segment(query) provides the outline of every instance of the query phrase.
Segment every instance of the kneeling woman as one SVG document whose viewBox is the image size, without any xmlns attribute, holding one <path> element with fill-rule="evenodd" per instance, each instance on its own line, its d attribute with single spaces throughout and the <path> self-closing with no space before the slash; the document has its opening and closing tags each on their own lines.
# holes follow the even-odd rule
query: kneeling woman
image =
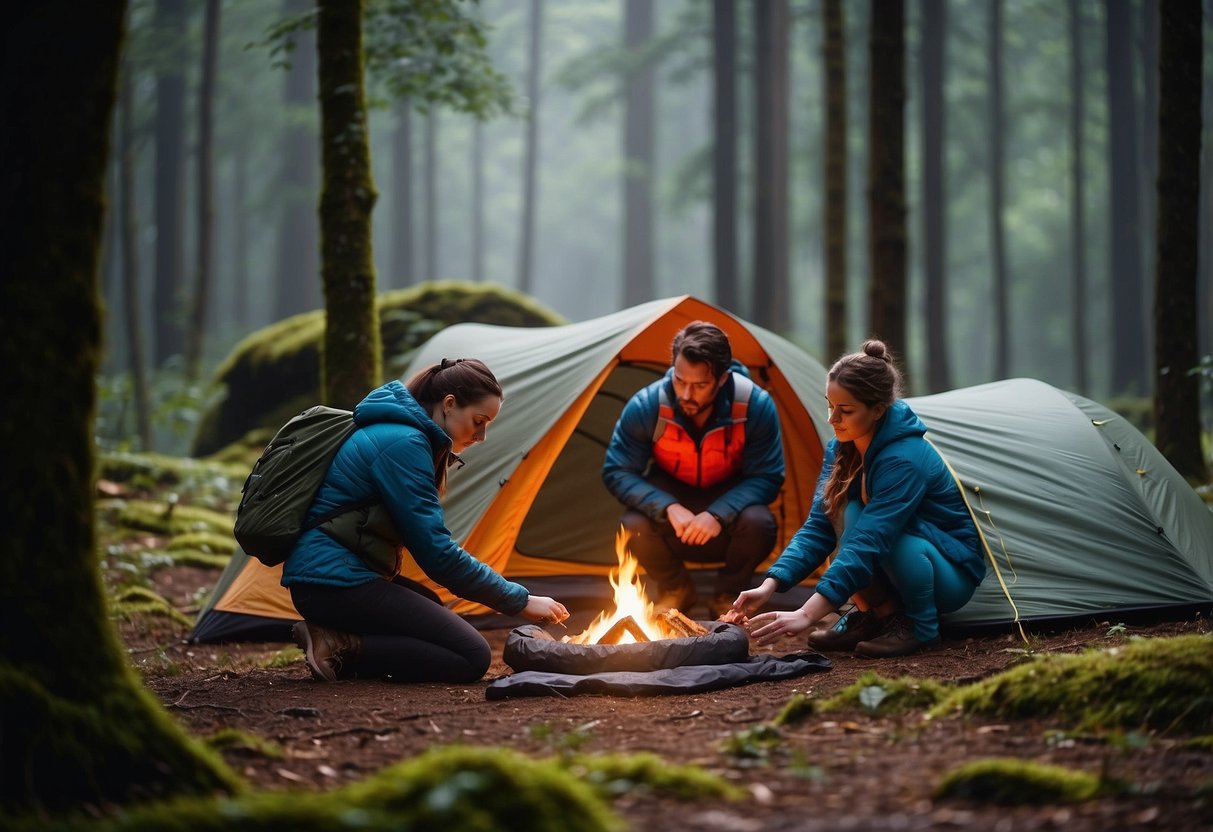
<svg viewBox="0 0 1213 832">
<path fill-rule="evenodd" d="M 292 630 L 314 678 L 324 682 L 352 676 L 387 677 L 394 681 L 471 682 L 483 677 L 492 659 L 488 643 L 472 626 L 440 603 L 438 597 L 421 585 L 398 576 L 404 548 L 430 578 L 456 594 L 510 615 L 521 614 L 531 620 L 560 622 L 569 616 L 564 606 L 548 597 L 530 596 L 523 586 L 509 581 L 459 547 L 445 527 L 440 501 L 449 465 L 460 461 L 456 453 L 484 440 L 488 424 L 498 415 L 504 397 L 500 385 L 486 366 L 476 359 L 444 360 L 413 377 L 406 386 L 395 380 L 373 391 L 353 411 L 358 428 L 336 454 L 309 514 L 310 520 L 351 505 L 356 507 L 304 533 L 284 564 L 282 581 L 304 619 Z"/>
<path fill-rule="evenodd" d="M 828 445 L 810 515 L 758 587 L 740 594 L 733 608 L 743 613 L 760 608 L 774 592 L 795 585 L 816 570 L 837 545 L 837 553 L 809 599 L 798 611 L 761 613 L 750 620 L 751 634 L 759 644 L 808 630 L 852 596 L 856 605 L 830 629 L 812 632 L 808 644 L 822 650 L 853 650 L 872 657 L 907 655 L 933 646 L 939 642 L 939 614 L 955 611 L 968 602 L 986 572 L 977 532 L 959 489 L 938 453 L 925 439 L 926 427 L 904 400 L 899 400 L 900 376 L 884 342 L 869 339 L 858 352 L 844 356 L 829 370 L 826 396 L 835 437 Z M 836 524 L 843 529 L 840 540 L 835 534 Z"/>
</svg>

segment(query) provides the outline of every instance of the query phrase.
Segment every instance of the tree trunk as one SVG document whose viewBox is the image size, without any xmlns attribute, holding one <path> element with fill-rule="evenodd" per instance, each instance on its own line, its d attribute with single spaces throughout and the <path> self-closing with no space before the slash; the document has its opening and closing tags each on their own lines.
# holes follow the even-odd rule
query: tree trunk
<svg viewBox="0 0 1213 832">
<path fill-rule="evenodd" d="M 231 224 L 233 259 L 231 266 L 232 276 L 232 315 L 242 331 L 253 326 L 249 299 L 249 279 L 248 275 L 249 251 L 249 224 L 246 220 L 247 202 L 248 155 L 244 147 L 239 146 L 233 149 L 232 170 L 233 168 Z"/>
<path fill-rule="evenodd" d="M 755 187 L 754 264 L 752 315 L 755 323 L 779 333 L 786 333 L 790 328 L 788 207 L 788 126 L 789 32 L 791 20 L 787 0 L 754 0 L 755 119 L 754 152 Z"/>
<path fill-rule="evenodd" d="M 471 279 L 476 282 L 483 282 L 485 278 L 484 269 L 484 204 L 485 200 L 484 179 L 484 123 L 478 118 L 474 118 L 472 129 L 472 158 L 471 253 Z"/>
<path fill-rule="evenodd" d="M 410 286 L 417 282 L 413 257 L 414 216 L 412 187 L 413 183 L 412 112 L 410 102 L 402 100 L 396 104 L 397 122 L 393 144 L 393 166 L 392 206 L 394 215 L 392 242 L 392 263 L 391 278 L 384 281 L 383 289 Z"/>
<path fill-rule="evenodd" d="M 1139 212 L 1137 130 L 1136 101 L 1133 86 L 1133 58 L 1130 5 L 1122 0 L 1105 0 L 1107 20 L 1106 37 L 1107 99 L 1108 108 L 1110 205 L 1110 291 L 1112 302 L 1112 391 L 1114 395 L 1130 393 L 1146 396 L 1149 392 L 1145 369 L 1148 364 L 1141 316 L 1142 284 L 1140 246 L 1141 226 Z"/>
<path fill-rule="evenodd" d="M 156 87 L 155 145 L 156 150 L 155 191 L 156 240 L 155 245 L 155 280 L 153 289 L 154 329 L 154 359 L 156 366 L 162 366 L 167 359 L 183 352 L 183 292 L 185 287 L 183 227 L 184 123 L 185 80 L 179 62 L 163 60 L 158 65 Z M 186 36 L 187 14 L 184 0 L 157 0 L 155 10 L 155 27 L 158 42 L 171 54 L 181 51 Z"/>
<path fill-rule="evenodd" d="M 906 349 L 906 231 L 904 133 L 905 84 L 904 0 L 882 0 L 872 6 L 870 43 L 869 114 L 869 156 L 868 189 L 871 277 L 869 310 L 871 334 L 881 338 L 899 355 L 904 356 Z"/>
<path fill-rule="evenodd" d="M 530 35 L 527 91 L 528 99 L 523 180 L 522 220 L 520 233 L 518 269 L 518 286 L 521 291 L 528 294 L 533 291 L 532 258 L 536 193 L 536 162 L 538 154 L 538 123 L 542 48 L 543 0 L 530 0 Z"/>
<path fill-rule="evenodd" d="M 1005 200 L 1005 155 L 1004 128 L 1005 114 L 1002 47 L 1003 41 L 1002 0 L 989 0 L 988 44 L 987 48 L 988 66 L 989 106 L 987 120 L 990 176 L 988 218 L 991 249 L 992 289 L 991 305 L 994 317 L 994 341 L 995 349 L 993 375 L 997 380 L 1010 377 L 1010 319 L 1007 259 L 1003 215 Z"/>
<path fill-rule="evenodd" d="M 206 0 L 203 40 L 203 56 L 198 97 L 198 124 L 196 213 L 197 211 L 196 264 L 194 291 L 186 343 L 186 375 L 190 382 L 197 379 L 201 363 L 211 291 L 212 276 L 214 157 L 213 132 L 214 91 L 220 22 L 220 0 Z"/>
<path fill-rule="evenodd" d="M 623 301 L 626 308 L 654 298 L 652 182 L 654 170 L 655 126 L 654 121 L 654 71 L 652 63 L 646 59 L 640 66 L 627 72 L 623 80 L 625 105 L 623 130 L 624 160 L 623 205 L 624 209 L 623 262 Z M 624 47 L 633 57 L 647 46 L 653 35 L 653 5 L 651 0 L 624 0 Z"/>
<path fill-rule="evenodd" d="M 424 243 L 424 280 L 436 280 L 439 275 L 438 255 L 439 251 L 439 213 L 437 181 L 439 161 L 437 147 L 437 113 L 432 106 L 426 116 L 424 124 L 424 153 L 425 161 L 423 183 L 426 220 L 426 231 Z"/>
<path fill-rule="evenodd" d="M 847 323 L 847 296 L 848 202 L 847 175 L 849 160 L 847 141 L 848 126 L 846 44 L 843 0 L 825 0 L 823 7 L 823 55 L 826 110 L 825 115 L 825 168 L 823 177 L 825 185 L 825 269 L 826 277 L 824 319 L 825 325 L 825 354 L 827 362 L 848 352 Z"/>
<path fill-rule="evenodd" d="M 1157 169 L 1158 165 L 1159 93 L 1159 19 L 1158 0 L 1151 0 L 1137 6 L 1138 17 L 1139 63 L 1141 70 L 1141 112 L 1138 120 L 1140 157 L 1138 187 L 1141 198 L 1140 210 L 1142 265 L 1142 294 L 1140 309 L 1145 344 L 1153 345 L 1153 282 L 1150 278 L 1150 254 L 1155 251 Z"/>
<path fill-rule="evenodd" d="M 1200 261 L 1201 265 L 1200 288 L 1199 320 L 1201 355 L 1213 354 L 1213 141 L 1202 141 L 1202 148 L 1200 226 Z M 1213 123 L 1213 73 L 1205 72 L 1203 89 L 1205 123 Z M 1213 20 L 1213 0 L 1204 0 L 1205 20 Z"/>
<path fill-rule="evenodd" d="M 715 301 L 719 306 L 736 314 L 742 313 L 738 281 L 737 198 L 737 112 L 736 77 L 737 36 L 736 0 L 714 0 L 713 10 L 714 98 L 713 123 L 713 237 Z"/>
<path fill-rule="evenodd" d="M 371 213 L 377 196 L 371 174 L 363 66 L 361 0 L 318 0 L 317 47 L 322 137 L 323 184 L 320 201 L 321 265 L 325 299 L 326 321 L 322 361 L 322 387 L 327 405 L 350 409 L 381 382 L 381 352 L 371 240 Z"/>
<path fill-rule="evenodd" d="M 1160 21 L 1158 209 L 1155 279 L 1155 378 L 1153 404 L 1157 446 L 1180 474 L 1204 483 L 1207 474 L 1201 448 L 1200 425 L 1199 378 L 1189 372 L 1199 364 L 1197 318 L 1199 177 L 1193 175 L 1200 164 L 1203 55 L 1201 9 L 1192 0 L 1160 0 Z"/>
<path fill-rule="evenodd" d="M 1084 135 L 1085 109 L 1085 69 L 1083 51 L 1083 25 L 1079 0 L 1068 0 L 1069 10 L 1071 82 L 1070 86 L 1071 192 L 1070 196 L 1072 305 L 1071 310 L 1071 345 L 1075 390 L 1086 395 L 1090 386 L 1086 328 L 1087 312 L 1087 281 L 1085 221 L 1085 139 Z"/>
<path fill-rule="evenodd" d="M 119 200 L 120 213 L 116 223 L 120 228 L 121 261 L 123 265 L 122 294 L 128 352 L 129 371 L 131 375 L 133 404 L 140 451 L 153 451 L 153 436 L 151 424 L 151 410 L 140 296 L 140 274 L 137 213 L 135 206 L 136 191 L 135 176 L 133 114 L 133 95 L 129 63 L 123 75 L 121 90 L 119 144 Z"/>
<path fill-rule="evenodd" d="M 947 13 L 946 0 L 921 0 L 922 162 L 922 201 L 925 307 L 927 383 L 929 391 L 938 392 L 951 388 L 950 361 L 948 349 L 946 209 L 947 205 L 947 180 L 944 149 L 946 144 L 945 116 L 946 34 Z"/>
<path fill-rule="evenodd" d="M 0 124 L 22 126 L 0 131 L 0 261 L 0 374 L 6 402 L 0 426 L 6 469 L 0 503 L 5 506 L 5 550 L 0 562 L 0 768 L 0 816 L 38 826 L 48 814 L 183 794 L 203 794 L 236 787 L 234 775 L 184 733 L 142 688 L 109 621 L 101 587 L 93 512 L 95 378 L 101 353 L 98 264 L 107 159 L 125 4 L 48 0 L 7 10 L 0 67 L 8 80 L 0 94 Z"/>
<path fill-rule="evenodd" d="M 321 307 L 321 287 L 317 241 L 318 237 L 316 203 L 318 184 L 317 141 L 314 122 L 315 113 L 316 47 L 314 32 L 309 31 L 296 32 L 296 48 L 291 54 L 291 65 L 285 81 L 284 102 L 290 118 L 282 141 L 281 200 L 283 205 L 277 250 L 277 274 L 275 282 L 274 318 L 279 319 Z M 298 16 L 308 10 L 311 0 L 285 0 L 283 12 L 284 17 Z"/>
</svg>

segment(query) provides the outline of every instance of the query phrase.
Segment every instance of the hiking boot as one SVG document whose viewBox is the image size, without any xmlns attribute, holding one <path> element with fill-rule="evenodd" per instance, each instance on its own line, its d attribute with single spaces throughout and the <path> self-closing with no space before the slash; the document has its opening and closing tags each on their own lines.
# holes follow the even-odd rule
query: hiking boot
<svg viewBox="0 0 1213 832">
<path fill-rule="evenodd" d="M 295 642 L 304 652 L 307 665 L 314 679 L 318 681 L 332 682 L 343 676 L 352 675 L 348 667 L 355 662 L 361 650 L 362 642 L 361 636 L 331 629 L 301 620 L 292 627 L 292 635 Z"/>
<path fill-rule="evenodd" d="M 906 615 L 899 614 L 894 616 L 891 623 L 884 633 L 877 638 L 859 642 L 855 648 L 856 652 L 866 657 L 877 658 L 904 656 L 931 649 L 939 645 L 940 641 L 939 636 L 927 641 L 918 640 L 913 633 L 913 624 Z"/>
<path fill-rule="evenodd" d="M 813 631 L 807 638 L 809 646 L 815 649 L 828 652 L 840 652 L 854 650 L 859 643 L 874 639 L 881 635 L 889 623 L 889 618 L 880 619 L 873 612 L 860 610 L 852 605 L 849 611 L 843 614 L 831 628 Z"/>
<path fill-rule="evenodd" d="M 684 583 L 675 585 L 667 589 L 663 589 L 654 604 L 655 611 L 659 612 L 670 609 L 676 609 L 686 614 L 697 602 L 698 596 L 692 582 L 688 580 Z"/>
</svg>

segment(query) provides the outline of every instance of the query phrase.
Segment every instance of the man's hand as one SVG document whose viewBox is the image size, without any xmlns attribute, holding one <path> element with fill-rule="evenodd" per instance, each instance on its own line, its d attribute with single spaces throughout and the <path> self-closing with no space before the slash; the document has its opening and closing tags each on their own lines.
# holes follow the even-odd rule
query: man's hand
<svg viewBox="0 0 1213 832">
<path fill-rule="evenodd" d="M 722 526 L 714 516 L 706 511 L 696 514 L 680 504 L 675 503 L 667 509 L 667 516 L 675 533 L 683 544 L 696 546 L 703 545 L 718 536 L 722 530 Z"/>
</svg>

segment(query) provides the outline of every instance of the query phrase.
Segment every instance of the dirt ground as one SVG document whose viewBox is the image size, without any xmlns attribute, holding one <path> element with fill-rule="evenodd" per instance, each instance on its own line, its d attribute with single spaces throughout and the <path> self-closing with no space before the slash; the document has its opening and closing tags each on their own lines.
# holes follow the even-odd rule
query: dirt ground
<svg viewBox="0 0 1213 832">
<path fill-rule="evenodd" d="M 486 684 L 512 670 L 500 660 L 508 629 L 486 630 L 495 660 L 484 680 L 471 685 L 394 684 L 373 679 L 316 684 L 300 659 L 270 670 L 264 665 L 286 645 L 187 645 L 185 627 L 161 617 L 119 622 L 121 634 L 147 685 L 189 732 L 203 736 L 231 726 L 280 746 L 280 758 L 240 748 L 224 752 L 229 764 L 259 788 L 272 791 L 329 790 L 432 747 L 447 744 L 502 745 L 539 758 L 570 749 L 591 753 L 646 751 L 717 773 L 747 790 L 749 799 L 683 801 L 632 793 L 616 799 L 614 809 L 636 830 L 685 828 L 729 832 L 772 830 L 907 830 L 932 829 L 1043 830 L 1213 829 L 1213 752 L 1182 747 L 1183 736 L 1082 737 L 1048 720 L 1003 724 L 953 718 L 926 722 L 920 713 L 880 719 L 861 710 L 813 717 L 789 728 L 769 760 L 741 760 L 722 751 L 722 741 L 773 717 L 795 692 L 821 698 L 844 687 L 869 668 L 886 677 L 917 676 L 948 682 L 972 681 L 1007 668 L 1021 658 L 1026 645 L 1010 633 L 946 640 L 941 649 L 911 658 L 876 660 L 834 653 L 832 670 L 786 681 L 762 682 L 706 694 L 629 698 L 590 696 L 485 700 Z M 1119 778 L 1140 787 L 1140 796 L 1101 799 L 1074 806 L 997 807 L 931 798 L 940 776 L 960 763 L 991 757 L 1022 758 Z M 1034 652 L 1075 652 L 1128 638 L 1210 631 L 1209 620 L 1199 617 L 1142 627 L 1100 621 L 1063 632 L 1031 634 Z M 158 572 L 158 591 L 188 612 L 196 588 L 214 582 L 217 572 L 176 566 Z M 803 641 L 791 639 L 766 649 L 780 655 L 805 650 Z"/>
</svg>

